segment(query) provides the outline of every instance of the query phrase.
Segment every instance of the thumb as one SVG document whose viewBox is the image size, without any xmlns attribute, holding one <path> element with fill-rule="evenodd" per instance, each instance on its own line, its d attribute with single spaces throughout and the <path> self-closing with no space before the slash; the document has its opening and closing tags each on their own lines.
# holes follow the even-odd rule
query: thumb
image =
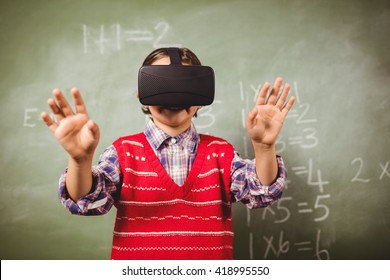
<svg viewBox="0 0 390 280">
<path fill-rule="evenodd" d="M 91 120 L 88 120 L 87 124 L 86 124 L 92 135 L 95 139 L 98 139 L 100 136 L 100 131 L 99 127 L 96 123 Z"/>
<path fill-rule="evenodd" d="M 253 125 L 257 116 L 258 112 L 258 111 L 257 107 L 254 107 L 249 113 L 247 117 L 246 124 L 247 128 L 251 128 Z"/>
</svg>

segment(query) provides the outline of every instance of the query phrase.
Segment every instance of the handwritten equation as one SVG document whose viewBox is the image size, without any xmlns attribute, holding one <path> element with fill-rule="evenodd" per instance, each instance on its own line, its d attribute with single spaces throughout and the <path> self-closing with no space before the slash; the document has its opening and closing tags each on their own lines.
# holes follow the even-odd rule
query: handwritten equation
<svg viewBox="0 0 390 280">
<path fill-rule="evenodd" d="M 296 240 L 292 241 L 287 239 L 284 235 L 284 231 L 280 231 L 278 236 L 270 235 L 263 235 L 263 240 L 266 244 L 266 246 L 263 257 L 265 259 L 272 257 L 280 258 L 283 254 L 287 254 L 291 251 L 300 252 L 309 252 L 315 259 L 322 260 L 329 260 L 330 256 L 329 251 L 325 248 L 321 248 L 321 230 L 317 228 L 315 235 L 315 240 L 306 239 L 302 240 Z"/>
<path fill-rule="evenodd" d="M 167 41 L 167 38 L 171 29 L 170 25 L 166 22 L 162 21 L 152 27 L 139 29 L 125 28 L 122 24 L 102 25 L 93 27 L 84 24 L 82 27 L 83 37 L 83 49 L 84 53 L 97 52 L 102 55 L 108 52 L 120 51 L 128 47 L 132 44 L 146 43 L 151 44 L 153 48 L 170 47 L 181 47 L 181 45 L 173 42 Z"/>
</svg>

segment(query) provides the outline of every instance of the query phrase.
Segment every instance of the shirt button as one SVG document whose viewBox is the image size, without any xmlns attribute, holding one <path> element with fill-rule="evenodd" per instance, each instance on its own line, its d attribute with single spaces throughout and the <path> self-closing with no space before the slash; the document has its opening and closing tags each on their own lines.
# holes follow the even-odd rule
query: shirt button
<svg viewBox="0 0 390 280">
<path fill-rule="evenodd" d="M 175 138 L 171 138 L 171 142 L 172 144 L 176 144 L 177 140 Z"/>
</svg>

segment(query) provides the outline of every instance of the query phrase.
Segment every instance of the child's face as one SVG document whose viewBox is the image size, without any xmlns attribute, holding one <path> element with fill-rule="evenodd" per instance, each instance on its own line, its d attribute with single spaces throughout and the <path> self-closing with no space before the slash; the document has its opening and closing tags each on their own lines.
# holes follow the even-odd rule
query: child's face
<svg viewBox="0 0 390 280">
<path fill-rule="evenodd" d="M 184 108 L 174 107 L 153 106 L 149 106 L 149 109 L 156 125 L 163 129 L 169 129 L 171 133 L 173 130 L 178 130 L 178 134 L 190 127 L 192 119 L 196 112 L 201 106 L 193 106 Z M 155 61 L 152 65 L 170 65 L 170 57 L 164 57 Z"/>
</svg>

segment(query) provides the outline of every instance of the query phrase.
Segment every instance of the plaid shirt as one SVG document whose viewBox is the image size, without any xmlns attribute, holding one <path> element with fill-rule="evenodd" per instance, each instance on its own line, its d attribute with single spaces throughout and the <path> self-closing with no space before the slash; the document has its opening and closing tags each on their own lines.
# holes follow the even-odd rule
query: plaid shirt
<svg viewBox="0 0 390 280">
<path fill-rule="evenodd" d="M 65 182 L 66 176 L 66 170 L 61 177 L 59 184 L 59 196 L 62 204 L 73 214 L 86 215 L 96 215 L 103 214 L 109 211 L 113 204 L 122 183 L 122 175 L 119 164 L 117 153 L 114 147 L 110 145 L 102 154 L 99 159 L 98 165 L 93 167 L 92 173 L 93 177 L 93 184 L 91 192 L 87 195 L 81 198 L 76 202 L 72 201 L 67 194 Z M 145 135 L 160 161 L 175 182 L 179 185 L 183 184 L 194 161 L 198 145 L 200 141 L 200 137 L 192 123 L 188 130 L 175 137 L 170 136 L 156 126 L 151 119 L 146 126 Z M 265 207 L 272 203 L 281 197 L 283 189 L 286 185 L 287 173 L 282 158 L 277 155 L 277 160 L 279 168 L 277 177 L 273 184 L 266 186 L 262 186 L 256 174 L 255 160 L 250 160 L 242 159 L 236 151 L 235 152 L 231 167 L 231 193 L 235 200 L 246 204 L 248 208 L 256 208 Z"/>
</svg>

